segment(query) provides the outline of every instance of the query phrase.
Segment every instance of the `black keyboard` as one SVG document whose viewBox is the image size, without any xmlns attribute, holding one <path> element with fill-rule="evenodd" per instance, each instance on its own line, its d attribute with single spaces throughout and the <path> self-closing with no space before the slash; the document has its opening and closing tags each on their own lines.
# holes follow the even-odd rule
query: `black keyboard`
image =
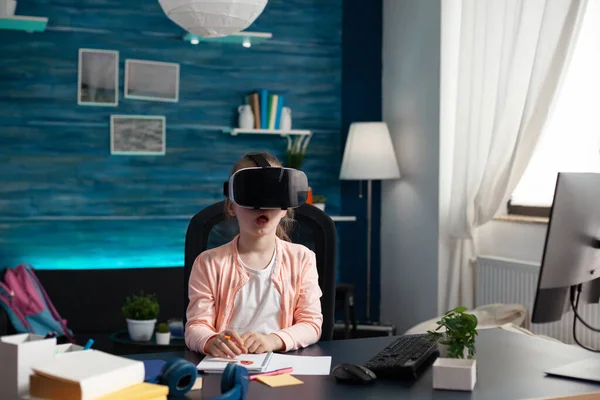
<svg viewBox="0 0 600 400">
<path fill-rule="evenodd" d="M 439 353 L 437 345 L 438 339 L 428 334 L 414 334 L 401 336 L 377 354 L 364 365 L 376 374 L 378 378 L 404 379 L 409 378 L 416 378 L 420 375 L 424 368 L 430 365 Z"/>
</svg>

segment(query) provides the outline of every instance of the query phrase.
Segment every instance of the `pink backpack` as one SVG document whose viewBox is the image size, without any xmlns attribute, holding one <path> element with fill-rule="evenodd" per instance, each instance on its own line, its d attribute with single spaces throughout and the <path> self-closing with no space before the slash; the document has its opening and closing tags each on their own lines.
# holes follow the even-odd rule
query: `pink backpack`
<svg viewBox="0 0 600 400">
<path fill-rule="evenodd" d="M 34 268 L 28 264 L 20 264 L 14 268 L 8 268 L 4 270 L 4 276 L 0 283 L 0 304 L 7 314 L 12 325 L 18 333 L 32 333 L 44 336 L 49 335 L 62 336 L 73 343 L 74 341 L 72 333 L 67 327 L 66 320 L 62 319 L 56 310 L 43 287 L 34 272 Z"/>
</svg>

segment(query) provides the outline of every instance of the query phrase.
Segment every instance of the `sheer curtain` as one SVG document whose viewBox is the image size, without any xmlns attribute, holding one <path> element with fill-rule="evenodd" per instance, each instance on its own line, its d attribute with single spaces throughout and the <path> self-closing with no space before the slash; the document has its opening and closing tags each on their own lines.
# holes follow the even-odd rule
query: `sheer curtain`
<svg viewBox="0 0 600 400">
<path fill-rule="evenodd" d="M 442 51 L 442 70 L 448 67 L 447 63 L 457 63 L 448 70 L 457 72 L 450 75 L 442 73 L 442 97 L 451 97 L 456 101 L 443 104 L 441 115 L 451 115 L 454 121 L 450 131 L 452 147 L 440 149 L 451 154 L 451 184 L 445 186 L 449 192 L 449 206 L 447 217 L 449 252 L 447 260 L 440 260 L 440 312 L 459 305 L 470 307 L 474 306 L 474 260 L 476 249 L 473 232 L 475 228 L 490 220 L 510 195 L 525 170 L 553 104 L 579 31 L 588 0 L 496 0 L 492 1 L 464 0 L 455 1 L 451 4 L 462 9 L 458 12 L 442 13 L 442 24 L 454 24 L 460 31 L 458 44 L 454 43 L 452 51 Z"/>
<path fill-rule="evenodd" d="M 600 0 L 589 1 L 577 42 L 557 100 L 536 148 L 535 152 L 517 186 L 511 194 L 511 203 L 519 205 L 548 207 L 552 205 L 558 172 L 593 172 L 600 173 L 600 133 L 598 115 L 600 108 L 600 37 Z"/>
</svg>

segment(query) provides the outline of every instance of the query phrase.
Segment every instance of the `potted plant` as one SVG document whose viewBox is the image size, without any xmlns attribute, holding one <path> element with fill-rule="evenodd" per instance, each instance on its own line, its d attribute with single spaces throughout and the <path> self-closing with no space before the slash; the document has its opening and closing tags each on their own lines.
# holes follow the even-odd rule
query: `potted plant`
<svg viewBox="0 0 600 400">
<path fill-rule="evenodd" d="M 287 138 L 288 142 L 286 150 L 286 165 L 288 168 L 301 169 L 306 152 L 307 146 L 310 140 L 310 135 L 299 136 L 294 139 L 292 139 L 288 134 Z"/>
<path fill-rule="evenodd" d="M 428 332 L 438 343 L 440 357 L 433 363 L 433 384 L 435 389 L 460 390 L 472 391 L 476 381 L 476 361 L 475 356 L 476 352 L 475 343 L 478 332 L 477 327 L 478 321 L 476 316 L 466 313 L 467 307 L 458 307 L 445 313 L 437 323 L 437 329 Z"/>
<path fill-rule="evenodd" d="M 158 324 L 156 332 L 156 343 L 159 345 L 168 345 L 170 342 L 170 331 L 169 326 L 167 323 L 163 322 L 163 323 Z"/>
<path fill-rule="evenodd" d="M 322 195 L 314 195 L 313 198 L 313 205 L 323 211 L 325 211 L 325 209 L 326 197 Z"/>
<path fill-rule="evenodd" d="M 142 291 L 137 295 L 127 296 L 122 307 L 122 312 L 126 319 L 128 328 L 129 335 L 132 341 L 149 341 L 153 335 L 159 310 L 159 304 L 156 295 L 152 294 L 146 294 Z"/>
</svg>

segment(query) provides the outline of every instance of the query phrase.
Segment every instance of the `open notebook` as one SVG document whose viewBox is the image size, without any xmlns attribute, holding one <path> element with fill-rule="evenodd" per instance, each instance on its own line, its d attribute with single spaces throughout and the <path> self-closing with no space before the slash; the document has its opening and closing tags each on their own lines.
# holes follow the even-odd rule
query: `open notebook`
<svg viewBox="0 0 600 400">
<path fill-rule="evenodd" d="M 197 369 L 206 373 L 215 372 L 221 372 L 226 368 L 228 364 L 236 363 L 247 368 L 249 373 L 258 373 L 266 371 L 273 356 L 272 352 L 268 353 L 260 354 L 244 354 L 232 359 L 207 356 L 198 364 Z"/>
<path fill-rule="evenodd" d="M 228 364 L 233 363 L 246 367 L 249 373 L 260 373 L 273 371 L 285 368 L 293 368 L 292 375 L 329 375 L 331 368 L 331 356 L 321 356 L 315 357 L 267 353 L 265 354 L 245 354 L 232 359 L 226 358 L 219 358 L 208 356 L 203 359 L 197 366 L 198 370 L 206 373 L 217 372 L 222 372 Z"/>
</svg>

